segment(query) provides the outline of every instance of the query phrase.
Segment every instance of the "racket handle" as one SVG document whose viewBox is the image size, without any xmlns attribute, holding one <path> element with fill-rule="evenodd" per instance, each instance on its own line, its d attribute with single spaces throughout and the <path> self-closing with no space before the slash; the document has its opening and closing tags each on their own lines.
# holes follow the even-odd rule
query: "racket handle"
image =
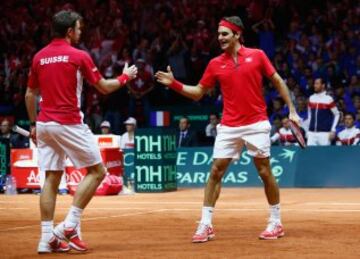
<svg viewBox="0 0 360 259">
<path fill-rule="evenodd" d="M 30 137 L 30 132 L 16 125 L 15 124 L 12 128 L 13 131 L 21 135 L 26 137 Z"/>
</svg>

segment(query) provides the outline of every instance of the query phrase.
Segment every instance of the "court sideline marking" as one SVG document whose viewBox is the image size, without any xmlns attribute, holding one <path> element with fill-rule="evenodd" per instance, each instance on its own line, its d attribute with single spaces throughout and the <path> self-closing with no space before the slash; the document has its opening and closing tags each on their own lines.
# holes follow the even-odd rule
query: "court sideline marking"
<svg viewBox="0 0 360 259">
<path fill-rule="evenodd" d="M 165 209 L 158 209 L 156 210 L 152 210 L 143 212 L 131 213 L 124 214 L 120 215 L 104 216 L 98 217 L 86 218 L 82 219 L 82 223 L 84 221 L 89 221 L 102 219 L 117 218 L 122 217 L 133 216 L 149 214 L 159 212 L 161 212 Z M 20 227 L 16 227 L 4 229 L 1 229 L 0 232 L 4 232 L 17 230 L 21 230 L 41 226 L 38 224 L 34 225 L 29 225 Z"/>
<path fill-rule="evenodd" d="M 128 213 L 120 215 L 102 216 L 97 217 L 85 218 L 81 221 L 91 221 L 104 219 L 117 218 L 131 216 L 143 215 L 162 212 L 167 212 L 190 211 L 199 211 L 199 209 L 185 208 L 177 208 L 179 209 L 171 208 L 166 209 L 159 209 L 146 211 L 142 212 L 132 213 Z M 282 209 L 282 211 L 293 212 L 317 212 L 315 213 L 324 212 L 360 212 L 360 209 L 343 209 L 345 210 L 337 209 Z M 268 211 L 268 208 L 232 208 L 228 209 L 224 208 L 218 208 L 217 211 L 234 211 L 238 212 L 261 211 Z M 4 232 L 17 230 L 21 230 L 35 227 L 39 227 L 39 224 L 35 225 L 28 225 L 26 226 L 9 228 L 5 229 L 1 229 L 0 232 Z M 130 210 L 135 208 L 117 208 L 120 210 Z M 91 209 L 104 210 L 112 209 L 110 208 L 102 208 L 104 209 L 96 208 Z M 57 208 L 62 210 L 66 210 L 69 208 Z M 31 208 L 22 208 L 26 210 Z M 138 209 L 146 209 L 144 208 L 136 208 Z M 16 209 L 21 209 L 19 208 L 13 208 Z M 92 208 L 87 208 L 88 210 Z"/>
</svg>

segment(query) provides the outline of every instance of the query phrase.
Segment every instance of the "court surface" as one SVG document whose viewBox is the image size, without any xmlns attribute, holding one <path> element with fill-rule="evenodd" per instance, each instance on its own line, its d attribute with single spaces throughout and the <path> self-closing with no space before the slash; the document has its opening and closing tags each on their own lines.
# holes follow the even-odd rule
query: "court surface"
<svg viewBox="0 0 360 259">
<path fill-rule="evenodd" d="M 214 213 L 215 240 L 202 244 L 194 244 L 190 242 L 200 216 L 203 196 L 203 189 L 181 189 L 175 192 L 151 194 L 139 194 L 124 196 L 95 197 L 84 214 L 82 227 L 84 239 L 92 249 L 84 255 L 72 251 L 69 255 L 55 254 L 40 256 L 36 254 L 37 243 L 40 235 L 38 202 L 39 196 L 32 195 L 0 196 L 0 258 L 31 258 L 35 257 L 46 258 L 64 257 L 83 258 L 246 258 L 360 258 L 360 189 L 282 189 L 282 215 L 286 236 L 280 240 L 266 241 L 258 240 L 258 235 L 265 227 L 268 214 L 268 209 L 262 188 L 244 188 L 240 189 L 224 188 Z M 57 222 L 63 219 L 71 202 L 71 196 L 58 196 L 56 218 Z"/>
</svg>

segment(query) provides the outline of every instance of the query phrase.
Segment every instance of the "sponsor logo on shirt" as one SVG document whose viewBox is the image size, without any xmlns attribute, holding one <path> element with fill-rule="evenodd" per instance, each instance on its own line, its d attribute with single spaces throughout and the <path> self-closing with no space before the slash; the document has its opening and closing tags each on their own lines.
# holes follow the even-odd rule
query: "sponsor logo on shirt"
<svg viewBox="0 0 360 259">
<path fill-rule="evenodd" d="M 44 65 L 56 63 L 68 63 L 69 61 L 69 56 L 65 55 L 64 56 L 60 55 L 58 56 L 48 57 L 40 59 L 40 65 Z"/>
<path fill-rule="evenodd" d="M 247 57 L 246 59 L 245 57 L 245 62 L 248 63 L 252 62 L 253 58 L 252 60 L 252 57 Z"/>
<path fill-rule="evenodd" d="M 225 64 L 220 67 L 224 69 L 225 67 L 226 69 L 226 64 Z"/>
</svg>

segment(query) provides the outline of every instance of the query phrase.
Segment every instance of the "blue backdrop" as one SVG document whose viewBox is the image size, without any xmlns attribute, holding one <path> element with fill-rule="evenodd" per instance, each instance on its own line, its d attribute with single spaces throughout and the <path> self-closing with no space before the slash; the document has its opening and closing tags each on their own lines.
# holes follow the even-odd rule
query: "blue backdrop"
<svg viewBox="0 0 360 259">
<path fill-rule="evenodd" d="M 273 147 L 270 161 L 273 174 L 281 187 L 360 187 L 360 146 L 346 147 L 331 146 L 329 147 L 309 147 L 304 150 L 297 147 Z M 201 148 L 181 148 L 177 150 L 177 179 L 178 187 L 203 187 L 209 177 L 209 173 L 212 160 L 212 147 L 203 147 Z M 229 168 L 223 179 L 223 187 L 229 187 L 245 186 L 249 187 L 262 186 L 261 180 L 258 176 L 251 157 L 244 151 L 238 161 L 234 161 Z M 134 154 L 132 149 L 125 152 L 125 171 L 128 176 L 133 173 L 134 159 Z"/>
</svg>

